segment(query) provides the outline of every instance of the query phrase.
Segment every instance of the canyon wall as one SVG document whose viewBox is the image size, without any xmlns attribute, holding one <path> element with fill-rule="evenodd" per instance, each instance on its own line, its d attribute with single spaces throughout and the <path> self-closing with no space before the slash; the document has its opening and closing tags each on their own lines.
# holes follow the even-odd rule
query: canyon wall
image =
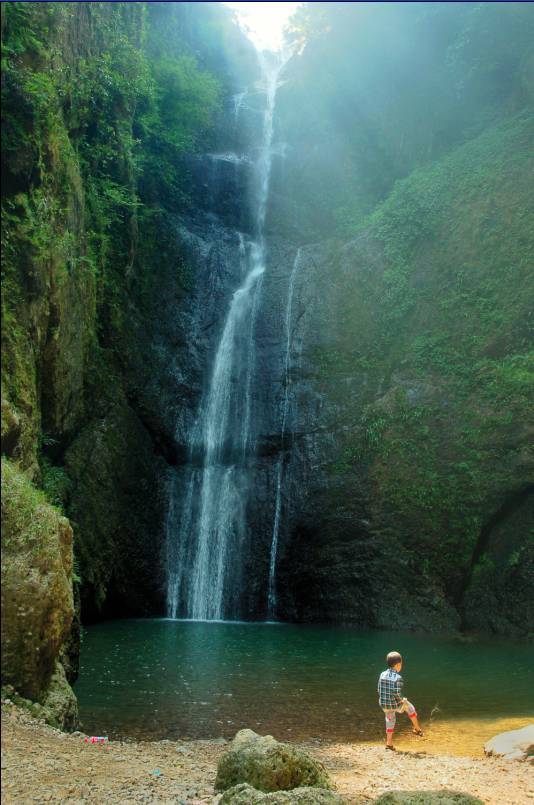
<svg viewBox="0 0 534 805">
<path fill-rule="evenodd" d="M 71 727 L 76 722 L 75 702 L 67 682 L 76 679 L 81 623 L 112 616 L 159 614 L 164 608 L 165 585 L 163 537 L 167 468 L 180 460 L 170 408 L 180 408 L 191 393 L 190 384 L 180 384 L 168 361 L 185 373 L 193 347 L 178 341 L 175 323 L 192 287 L 192 272 L 178 234 L 178 214 L 190 209 L 194 180 L 187 156 L 208 150 L 226 135 L 225 105 L 243 71 L 256 62 L 253 49 L 224 9 L 216 4 L 79 4 L 13 4 L 2 6 L 3 69 L 2 74 L 2 327 L 3 349 L 2 386 L 3 521 L 2 626 L 5 646 L 1 679 L 41 707 L 48 720 Z"/>
<path fill-rule="evenodd" d="M 520 636 L 532 631 L 534 457 L 532 322 L 534 245 L 530 146 L 533 134 L 533 11 L 527 4 L 387 5 L 317 3 L 299 12 L 293 26 L 295 50 L 280 76 L 275 106 L 264 242 L 265 268 L 253 322 L 254 369 L 250 385 L 251 441 L 233 617 L 346 622 L 368 627 L 455 631 L 461 628 Z M 180 561 L 189 476 L 202 463 L 190 439 L 209 385 L 234 292 L 243 284 L 244 256 L 257 233 L 254 215 L 255 172 L 267 102 L 256 53 L 219 4 L 11 4 L 2 5 L 3 77 L 3 363 L 2 378 L 4 681 L 36 703 L 53 723 L 73 726 L 77 709 L 67 681 L 76 679 L 80 620 L 166 613 L 170 564 Z"/>
</svg>

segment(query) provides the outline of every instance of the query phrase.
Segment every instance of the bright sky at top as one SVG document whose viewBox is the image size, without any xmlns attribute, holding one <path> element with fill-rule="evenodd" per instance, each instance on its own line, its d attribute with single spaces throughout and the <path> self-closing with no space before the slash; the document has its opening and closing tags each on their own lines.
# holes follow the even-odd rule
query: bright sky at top
<svg viewBox="0 0 534 805">
<path fill-rule="evenodd" d="M 294 2 L 229 2 L 224 4 L 236 11 L 243 30 L 259 49 L 278 50 L 282 44 L 284 26 L 295 10 L 302 3 Z"/>
</svg>

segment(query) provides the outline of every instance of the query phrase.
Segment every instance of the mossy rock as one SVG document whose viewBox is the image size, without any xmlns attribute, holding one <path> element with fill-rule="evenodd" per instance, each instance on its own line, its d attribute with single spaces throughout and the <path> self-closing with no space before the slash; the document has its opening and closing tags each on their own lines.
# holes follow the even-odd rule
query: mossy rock
<svg viewBox="0 0 534 805">
<path fill-rule="evenodd" d="M 10 685 L 2 686 L 2 699 L 8 699 L 15 705 L 26 710 L 35 718 L 43 721 L 56 729 L 72 731 L 78 727 L 78 703 L 75 695 L 67 680 L 65 670 L 62 664 L 58 661 L 54 672 L 46 690 L 43 694 L 41 703 L 23 697 Z"/>
<path fill-rule="evenodd" d="M 20 417 L 15 409 L 7 400 L 2 397 L 1 402 L 1 448 L 2 454 L 12 456 L 19 440 L 21 431 Z"/>
<path fill-rule="evenodd" d="M 78 703 L 75 695 L 67 680 L 65 670 L 61 662 L 57 662 L 56 667 L 49 684 L 43 702 L 39 705 L 40 715 L 47 723 L 56 728 L 71 731 L 78 727 Z"/>
<path fill-rule="evenodd" d="M 247 784 L 240 784 L 226 791 L 220 801 L 220 805 L 344 805 L 344 801 L 336 794 L 330 790 L 311 787 L 299 787 L 289 791 L 281 791 L 269 793 L 261 792 Z"/>
<path fill-rule="evenodd" d="M 37 714 L 56 726 L 74 727 L 77 718 L 76 701 L 58 659 L 63 646 L 69 635 L 74 610 L 72 580 L 73 557 L 72 548 L 72 531 L 69 521 L 56 509 L 48 503 L 43 492 L 35 487 L 14 463 L 2 457 L 2 635 L 3 639 L 2 662 L 2 682 L 14 686 L 20 695 L 38 703 L 44 713 Z"/>
<path fill-rule="evenodd" d="M 386 793 L 374 801 L 373 805 L 484 805 L 482 800 L 465 793 L 446 790 L 440 791 L 395 791 Z"/>
<path fill-rule="evenodd" d="M 215 785 L 216 791 L 224 791 L 245 782 L 262 792 L 286 791 L 301 787 L 311 787 L 331 790 L 333 786 L 323 766 L 304 751 L 290 745 L 278 742 L 271 736 L 260 736 L 250 730 L 241 730 L 234 739 L 228 751 L 220 758 Z"/>
</svg>

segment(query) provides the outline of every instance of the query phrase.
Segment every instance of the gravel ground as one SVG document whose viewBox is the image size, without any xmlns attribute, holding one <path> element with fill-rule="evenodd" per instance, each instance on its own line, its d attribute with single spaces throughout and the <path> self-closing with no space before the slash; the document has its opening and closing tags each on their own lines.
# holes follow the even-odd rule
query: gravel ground
<svg viewBox="0 0 534 805">
<path fill-rule="evenodd" d="M 117 742 L 102 746 L 85 744 L 82 733 L 65 734 L 48 727 L 14 706 L 2 705 L 2 796 L 4 804 L 57 802 L 81 805 L 87 803 L 168 803 L 194 805 L 213 805 L 219 801 L 213 790 L 217 762 L 225 747 L 224 740 L 201 741 Z M 367 801 L 390 789 L 457 789 L 476 795 L 490 805 L 534 805 L 534 777 L 531 764 L 502 761 L 498 759 L 434 756 L 421 752 L 414 737 L 414 747 L 393 754 L 374 744 L 338 744 L 316 741 L 299 744 L 324 763 L 340 793 L 350 805 Z"/>
</svg>

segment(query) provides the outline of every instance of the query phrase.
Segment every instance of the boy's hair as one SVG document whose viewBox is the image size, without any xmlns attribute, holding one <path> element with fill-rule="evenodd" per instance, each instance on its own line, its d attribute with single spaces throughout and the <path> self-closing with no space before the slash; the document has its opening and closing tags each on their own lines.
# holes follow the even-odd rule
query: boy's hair
<svg viewBox="0 0 534 805">
<path fill-rule="evenodd" d="M 402 661 L 402 655 L 398 652 L 394 651 L 388 653 L 386 659 L 387 664 L 389 668 L 393 667 Z"/>
</svg>

